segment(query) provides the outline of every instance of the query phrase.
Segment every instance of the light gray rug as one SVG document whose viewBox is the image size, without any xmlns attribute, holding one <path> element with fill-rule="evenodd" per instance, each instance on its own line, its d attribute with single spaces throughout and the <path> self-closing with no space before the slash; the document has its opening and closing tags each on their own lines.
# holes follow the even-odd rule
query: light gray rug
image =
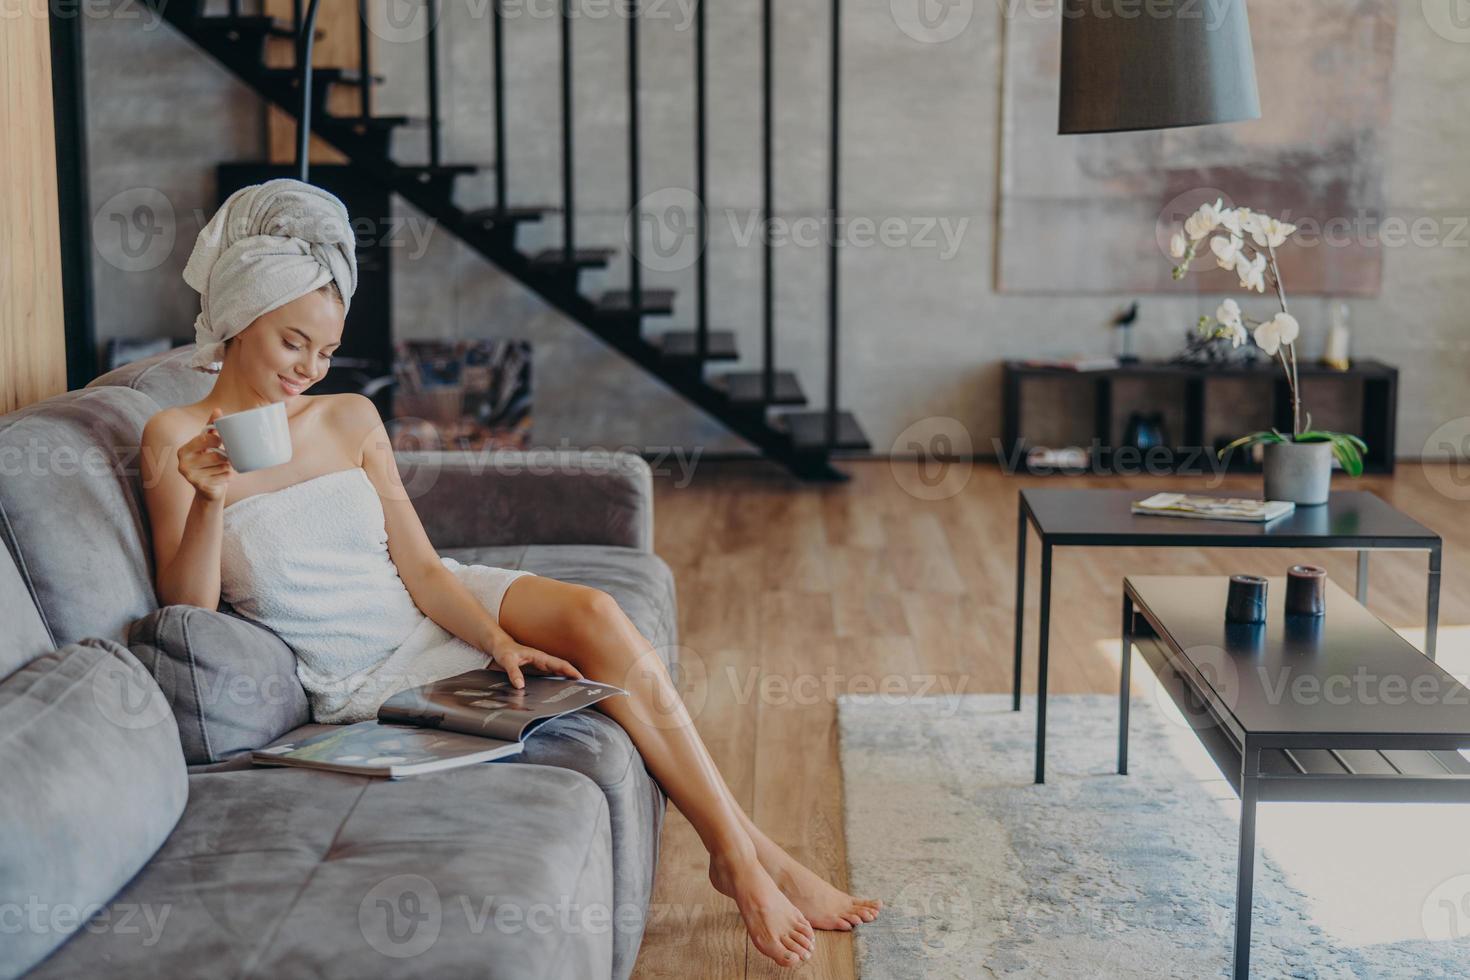
<svg viewBox="0 0 1470 980">
<path fill-rule="evenodd" d="M 850 884 L 857 894 L 883 896 L 884 914 L 857 930 L 858 969 L 864 979 L 1012 977 L 1216 977 L 1230 974 L 1238 823 L 1169 747 L 1179 737 L 1148 698 L 1133 699 L 1129 776 L 1116 775 L 1116 699 L 1105 696 L 1052 696 L 1048 714 L 1048 783 L 1033 785 L 1034 699 L 1012 713 L 1009 695 L 956 695 L 900 701 L 879 696 L 844 696 L 838 702 Z M 1322 978 L 1470 977 L 1470 941 L 1409 940 L 1347 947 L 1310 920 L 1311 901 L 1288 885 L 1268 851 L 1257 858 L 1252 976 Z"/>
</svg>

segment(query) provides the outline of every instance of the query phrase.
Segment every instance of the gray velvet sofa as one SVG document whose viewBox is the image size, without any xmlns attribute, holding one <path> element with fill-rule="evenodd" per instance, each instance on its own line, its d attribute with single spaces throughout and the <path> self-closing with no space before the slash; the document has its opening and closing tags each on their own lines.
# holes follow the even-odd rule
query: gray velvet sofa
<svg viewBox="0 0 1470 980">
<path fill-rule="evenodd" d="M 288 654 L 255 652 L 281 642 L 228 611 L 157 607 L 137 458 L 140 429 L 158 408 L 199 399 L 213 381 L 184 366 L 192 348 L 178 348 L 0 418 L 0 860 L 0 977 L 146 976 L 623 978 L 631 974 L 648 911 L 665 800 L 624 731 L 603 714 L 586 712 L 541 728 L 518 759 L 397 781 L 249 766 L 242 751 L 287 727 L 312 730 Z M 661 653 L 677 643 L 675 597 L 670 569 L 652 553 L 651 476 L 636 456 L 496 453 L 490 465 L 454 454 L 416 453 L 400 457 L 430 539 L 447 557 L 532 570 L 611 593 Z M 166 660 L 155 647 L 170 623 L 188 649 L 185 660 Z M 208 739 L 215 709 L 243 723 L 220 722 Z"/>
</svg>

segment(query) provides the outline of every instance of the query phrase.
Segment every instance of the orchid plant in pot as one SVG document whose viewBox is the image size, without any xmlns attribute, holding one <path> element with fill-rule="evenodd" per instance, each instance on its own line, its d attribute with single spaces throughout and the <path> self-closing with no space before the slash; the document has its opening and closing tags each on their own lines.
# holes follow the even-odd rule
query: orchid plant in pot
<svg viewBox="0 0 1470 980">
<path fill-rule="evenodd" d="M 1183 280 L 1200 254 L 1211 255 L 1220 268 L 1236 272 L 1241 288 L 1263 294 L 1270 284 L 1280 309 L 1264 321 L 1247 316 L 1234 299 L 1226 299 L 1212 316 L 1200 317 L 1200 331 L 1240 346 L 1250 336 L 1261 350 L 1281 363 L 1290 391 L 1292 427 L 1289 435 L 1275 428 L 1245 435 L 1220 450 L 1220 457 L 1247 446 L 1263 444 L 1264 490 L 1265 499 L 1286 500 L 1309 506 L 1327 502 L 1333 457 L 1349 475 L 1361 475 L 1366 444 L 1358 436 L 1312 428 L 1310 413 L 1303 413 L 1295 343 L 1300 333 L 1299 322 L 1290 314 L 1275 252 L 1296 232 L 1296 226 L 1245 207 L 1227 208 L 1219 199 L 1196 210 L 1171 237 L 1170 254 L 1177 262 L 1172 277 Z"/>
</svg>

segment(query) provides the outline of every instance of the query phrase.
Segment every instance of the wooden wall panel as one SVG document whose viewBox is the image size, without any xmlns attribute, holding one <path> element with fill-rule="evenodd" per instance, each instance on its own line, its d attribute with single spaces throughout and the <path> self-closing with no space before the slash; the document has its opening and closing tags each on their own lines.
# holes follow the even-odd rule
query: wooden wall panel
<svg viewBox="0 0 1470 980">
<path fill-rule="evenodd" d="M 61 278 L 56 165 L 49 48 L 49 28 L 44 5 L 22 4 L 16 16 L 0 17 L 0 135 L 0 242 L 0 412 L 6 412 L 66 390 L 65 332 Z"/>
</svg>

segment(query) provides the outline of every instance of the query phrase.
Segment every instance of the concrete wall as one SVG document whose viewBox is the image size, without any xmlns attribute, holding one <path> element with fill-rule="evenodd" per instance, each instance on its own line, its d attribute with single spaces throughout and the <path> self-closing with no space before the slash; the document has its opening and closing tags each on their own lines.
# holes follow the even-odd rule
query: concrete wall
<svg viewBox="0 0 1470 980">
<path fill-rule="evenodd" d="M 953 416 L 971 432 L 975 451 L 988 452 L 1000 429 L 1000 360 L 1043 353 L 1108 351 L 1113 339 L 1103 325 L 1128 297 L 1046 297 L 996 293 L 994 284 L 1003 4 L 952 2 L 948 16 L 970 15 L 964 30 L 940 44 L 913 38 L 913 0 L 848 0 L 844 10 L 843 212 L 849 218 L 900 219 L 908 236 L 935 222 L 934 246 L 849 246 L 842 252 L 842 403 L 854 411 L 881 453 L 909 426 L 930 416 Z M 166 262 L 135 273 L 97 262 L 99 328 L 105 334 L 188 333 L 193 297 L 177 278 L 198 225 L 187 211 L 212 200 L 211 165 L 244 157 L 259 144 L 259 107 L 221 71 L 170 32 L 102 18 L 87 25 L 94 207 L 128 187 L 159 187 L 180 214 L 178 240 Z M 536 343 L 536 441 L 543 444 L 703 447 L 706 452 L 741 449 L 743 443 L 494 270 L 440 229 L 430 229 L 426 244 L 395 253 L 395 320 L 400 336 L 528 337 Z M 1446 420 L 1469 415 L 1470 232 L 1457 242 L 1386 249 L 1382 295 L 1351 303 L 1355 355 L 1381 358 L 1401 366 L 1400 453 L 1418 456 L 1428 435 Z M 739 238 L 759 203 L 758 0 L 724 0 L 708 11 L 712 326 L 737 330 L 749 368 L 759 363 L 759 242 Z M 1446 229 L 1470 212 L 1470 116 L 1453 110 L 1453 94 L 1470 82 L 1470 46 L 1444 37 L 1410 4 L 1399 20 L 1385 193 L 1389 215 L 1440 217 Z M 627 209 L 623 64 L 626 23 L 591 0 L 576 25 L 579 243 L 621 245 Z M 777 4 L 777 211 L 784 221 L 821 215 L 826 205 L 827 3 Z M 507 0 L 507 76 L 511 83 L 508 174 L 514 203 L 559 201 L 555 0 Z M 693 187 L 692 50 L 688 0 L 667 0 L 643 26 L 644 193 L 663 214 Z M 488 0 L 444 0 L 446 161 L 491 161 Z M 778 364 L 796 370 L 808 392 L 820 398 L 824 382 L 825 246 L 788 242 L 777 249 Z M 381 92 L 376 111 L 422 113 L 423 49 L 414 29 L 375 23 L 377 65 L 397 82 Z M 1219 296 L 1145 297 L 1135 345 L 1147 357 L 1177 350 L 1185 328 Z M 693 268 L 648 270 L 643 281 L 681 290 L 673 326 L 693 323 Z M 1316 357 L 1325 331 L 1327 302 L 1302 298 L 1293 305 L 1305 328 L 1303 355 Z M 397 151 L 404 160 L 424 153 L 422 130 L 403 133 Z M 526 247 L 560 241 L 552 222 L 522 234 Z M 489 201 L 489 178 L 465 187 L 461 204 Z M 621 286 L 627 275 L 621 260 L 588 283 Z M 939 222 L 960 234 L 951 248 L 936 228 Z"/>
</svg>

